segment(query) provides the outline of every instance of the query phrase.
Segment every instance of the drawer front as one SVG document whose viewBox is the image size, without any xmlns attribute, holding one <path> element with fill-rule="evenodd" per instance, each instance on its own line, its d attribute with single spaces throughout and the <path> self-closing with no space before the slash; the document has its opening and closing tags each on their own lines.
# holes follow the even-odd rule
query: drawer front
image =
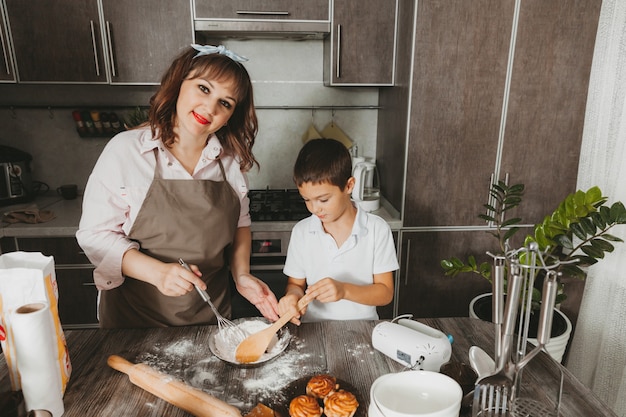
<svg viewBox="0 0 626 417">
<path fill-rule="evenodd" d="M 47 256 L 54 256 L 55 266 L 66 264 L 76 264 L 89 265 L 90 262 L 78 244 L 75 238 L 63 237 L 65 238 L 17 238 L 17 250 L 31 252 L 40 252 Z"/>
<path fill-rule="evenodd" d="M 283 0 L 261 1 L 239 0 L 196 0 L 194 12 L 196 19 L 226 19 L 239 20 L 260 19 L 275 20 L 316 20 L 329 21 L 329 0 Z"/>
<path fill-rule="evenodd" d="M 97 314 L 97 301 L 98 291 L 93 281 L 93 268 L 77 268 L 75 269 L 56 269 L 56 276 L 59 292 L 59 318 L 64 329 L 91 327 L 98 327 Z"/>
</svg>

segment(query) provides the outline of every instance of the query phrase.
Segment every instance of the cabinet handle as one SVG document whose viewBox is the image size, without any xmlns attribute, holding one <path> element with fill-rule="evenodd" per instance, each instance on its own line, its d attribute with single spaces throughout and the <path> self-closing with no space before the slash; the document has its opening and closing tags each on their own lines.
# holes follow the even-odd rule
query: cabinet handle
<svg viewBox="0 0 626 417">
<path fill-rule="evenodd" d="M 289 11 L 266 11 L 244 10 L 238 10 L 237 9 L 236 14 L 241 15 L 290 15 Z"/>
<path fill-rule="evenodd" d="M 116 67 L 114 59 L 113 48 L 112 42 L 111 39 L 111 34 L 110 23 L 108 20 L 106 23 L 106 27 L 107 37 L 109 49 L 109 54 L 111 65 L 112 77 L 116 77 Z"/>
<path fill-rule="evenodd" d="M 341 24 L 338 24 L 337 29 L 337 54 L 336 61 L 337 59 L 336 72 L 336 78 L 340 78 L 341 76 L 340 60 L 341 54 Z"/>
<path fill-rule="evenodd" d="M 494 198 L 491 193 L 491 189 L 494 183 L 494 173 L 491 173 L 489 184 L 488 196 L 487 203 L 489 206 L 493 206 L 494 200 Z M 496 213 L 494 212 L 488 208 L 487 207 L 486 214 L 488 216 L 489 216 L 493 217 Z M 490 221 L 486 221 L 488 226 L 491 227 L 494 223 Z"/>
<path fill-rule="evenodd" d="M 97 48 L 95 32 L 94 24 L 93 20 L 90 20 L 90 27 L 91 33 L 92 45 L 94 56 L 95 65 L 96 73 L 97 76 L 100 76 L 99 60 L 98 59 Z"/>
<path fill-rule="evenodd" d="M 5 65 L 7 75 L 11 75 L 11 71 L 8 58 L 8 42 L 5 42 L 4 30 L 0 25 L 0 39 Z M 0 18 L 2 18 L 2 15 L 0 15 Z"/>
<path fill-rule="evenodd" d="M 410 258 L 409 256 L 411 243 L 411 239 L 407 239 L 406 261 L 405 264 L 405 274 L 404 285 L 407 286 L 408 284 L 408 278 L 410 262 Z"/>
</svg>

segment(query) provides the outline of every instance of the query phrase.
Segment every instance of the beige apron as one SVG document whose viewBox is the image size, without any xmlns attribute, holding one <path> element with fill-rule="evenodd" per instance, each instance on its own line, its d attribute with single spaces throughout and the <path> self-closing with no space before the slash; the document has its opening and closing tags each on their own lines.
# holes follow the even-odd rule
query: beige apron
<svg viewBox="0 0 626 417">
<path fill-rule="evenodd" d="M 198 180 L 167 180 L 160 178 L 158 167 L 158 156 L 155 148 L 157 159 L 153 181 L 128 237 L 139 242 L 141 252 L 167 263 L 175 263 L 180 257 L 190 264 L 197 264 L 202 273 L 202 278 L 208 286 L 207 292 L 222 315 L 230 317 L 231 312 L 227 250 L 235 235 L 240 211 L 239 198 L 226 179 L 223 164 L 218 160 L 224 181 Z M 107 328 L 160 327 L 216 323 L 216 318 L 208 305 L 195 290 L 177 298 L 164 295 L 153 285 L 127 276 L 122 285 L 111 290 L 102 291 L 100 296 L 99 313 L 100 327 Z"/>
</svg>

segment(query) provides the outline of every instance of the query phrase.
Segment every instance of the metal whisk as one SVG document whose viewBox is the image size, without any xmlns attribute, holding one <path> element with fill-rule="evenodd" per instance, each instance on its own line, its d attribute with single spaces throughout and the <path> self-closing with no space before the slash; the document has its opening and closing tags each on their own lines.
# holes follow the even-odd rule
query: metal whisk
<svg viewBox="0 0 626 417">
<path fill-rule="evenodd" d="M 201 297 L 210 307 L 217 318 L 218 326 L 218 335 L 225 341 L 234 348 L 250 334 L 228 319 L 222 316 L 212 302 L 209 295 L 206 291 L 195 285 L 197 291 Z M 179 258 L 179 264 L 189 271 L 191 271 L 189 265 L 181 258 Z"/>
</svg>

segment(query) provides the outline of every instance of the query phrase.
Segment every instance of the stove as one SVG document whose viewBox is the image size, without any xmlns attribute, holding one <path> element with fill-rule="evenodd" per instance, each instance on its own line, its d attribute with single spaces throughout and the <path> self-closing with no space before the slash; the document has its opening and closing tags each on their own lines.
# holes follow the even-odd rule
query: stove
<svg viewBox="0 0 626 417">
<path fill-rule="evenodd" d="M 250 215 L 253 222 L 274 221 L 298 221 L 309 216 L 310 212 L 307 210 L 306 206 L 297 189 L 262 189 L 260 190 L 249 190 L 248 195 L 250 202 Z"/>
</svg>

